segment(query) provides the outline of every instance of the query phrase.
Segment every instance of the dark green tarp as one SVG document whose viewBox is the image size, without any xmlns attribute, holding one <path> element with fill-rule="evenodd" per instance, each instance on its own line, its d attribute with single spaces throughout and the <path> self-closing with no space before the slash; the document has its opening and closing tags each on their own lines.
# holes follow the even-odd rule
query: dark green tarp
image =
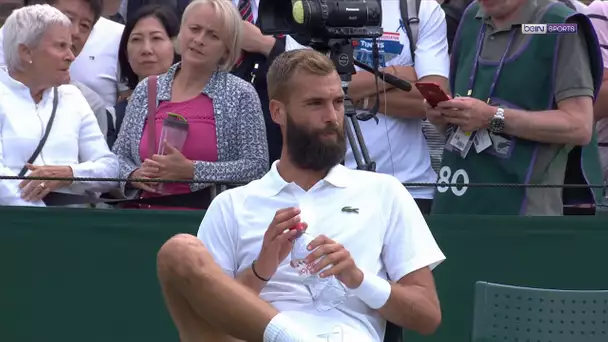
<svg viewBox="0 0 608 342">
<path fill-rule="evenodd" d="M 0 208 L 0 342 L 165 342 L 178 341 L 175 329 L 164 307 L 155 272 L 156 250 L 172 235 L 182 232 L 195 233 L 204 212 L 172 212 L 31 208 Z M 472 313 L 473 284 L 477 280 L 542 287 L 574 289 L 608 289 L 608 275 L 605 264 L 608 241 L 608 219 L 600 217 L 562 217 L 548 218 L 504 217 L 437 216 L 429 218 L 429 224 L 448 260 L 434 271 L 443 311 L 443 323 L 436 335 L 430 337 L 408 336 L 407 342 L 424 341 L 461 342 L 469 341 Z"/>
</svg>

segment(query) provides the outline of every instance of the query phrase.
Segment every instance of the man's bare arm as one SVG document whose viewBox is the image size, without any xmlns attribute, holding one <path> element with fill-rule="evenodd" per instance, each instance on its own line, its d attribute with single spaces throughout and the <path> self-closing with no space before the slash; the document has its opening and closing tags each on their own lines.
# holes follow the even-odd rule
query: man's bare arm
<svg viewBox="0 0 608 342">
<path fill-rule="evenodd" d="M 412 83 L 412 90 L 407 92 L 394 88 L 385 93 L 379 94 L 380 102 L 379 111 L 386 114 L 394 117 L 410 119 L 422 119 L 426 118 L 426 114 L 423 101 L 424 99 L 416 87 Z M 440 76 L 430 75 L 420 79 L 419 82 L 431 82 L 439 84 L 447 92 L 448 86 L 448 82 L 446 78 Z M 373 97 L 368 102 L 372 103 L 367 107 L 371 108 L 375 102 Z M 409 82 L 413 83 L 417 81 L 408 80 Z"/>
<path fill-rule="evenodd" d="M 594 105 L 594 117 L 596 121 L 601 119 L 608 118 L 608 69 L 604 68 L 603 78 L 601 87 L 598 94 L 597 99 Z"/>
<path fill-rule="evenodd" d="M 377 311 L 386 319 L 406 329 L 415 331 L 420 334 L 427 335 L 434 333 L 441 321 L 441 313 L 439 301 L 435 288 L 434 280 L 431 271 L 428 267 L 424 267 L 401 278 L 398 282 L 391 285 L 391 293 L 388 302 Z"/>
<path fill-rule="evenodd" d="M 558 110 L 534 112 L 529 112 L 521 110 L 509 109 L 505 109 L 505 133 L 528 140 L 547 143 L 576 145 L 583 146 L 588 144 L 592 136 L 594 124 L 593 111 L 593 103 L 591 97 L 584 96 L 569 98 L 561 101 L 557 104 Z M 489 110 L 494 112 L 487 115 L 492 115 L 497 108 L 488 106 Z"/>
<path fill-rule="evenodd" d="M 255 275 L 250 267 L 238 274 L 236 278 L 237 282 L 238 282 L 254 292 L 257 295 L 259 295 L 266 284 L 267 283 L 260 279 Z"/>
<path fill-rule="evenodd" d="M 382 93 L 393 88 L 393 86 L 387 83 L 383 82 L 381 78 L 376 78 L 374 74 L 362 70 L 353 75 L 351 83 L 349 85 L 348 95 L 353 101 L 357 102 L 367 97 L 373 96 L 378 92 Z M 387 73 L 399 77 L 396 67 L 392 66 L 379 70 Z M 378 87 L 375 86 L 377 81 Z"/>
</svg>

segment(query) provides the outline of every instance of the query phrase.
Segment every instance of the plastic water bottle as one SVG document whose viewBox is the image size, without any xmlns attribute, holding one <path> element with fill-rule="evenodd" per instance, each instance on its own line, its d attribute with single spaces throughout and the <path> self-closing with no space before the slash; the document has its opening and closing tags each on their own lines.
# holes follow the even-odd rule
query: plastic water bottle
<svg viewBox="0 0 608 342">
<path fill-rule="evenodd" d="M 297 229 L 301 231 L 296 237 L 294 241 L 291 253 L 291 258 L 290 265 L 297 270 L 301 278 L 302 283 L 307 287 L 312 297 L 316 309 L 320 311 L 327 311 L 340 305 L 347 299 L 347 291 L 343 284 L 334 276 L 322 278 L 317 274 L 311 272 L 316 263 L 307 264 L 305 258 L 312 252 L 307 249 L 308 244 L 314 240 L 313 236 L 296 227 L 291 229 Z M 331 265 L 326 268 L 329 269 Z"/>
</svg>

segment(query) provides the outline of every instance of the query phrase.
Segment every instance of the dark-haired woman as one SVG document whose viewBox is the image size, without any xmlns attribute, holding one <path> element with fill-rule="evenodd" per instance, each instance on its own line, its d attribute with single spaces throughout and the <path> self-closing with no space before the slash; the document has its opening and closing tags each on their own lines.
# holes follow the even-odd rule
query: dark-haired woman
<svg viewBox="0 0 608 342">
<path fill-rule="evenodd" d="M 120 42 L 118 58 L 122 75 L 122 81 L 126 83 L 131 90 L 135 88 L 139 81 L 151 75 L 159 75 L 165 73 L 179 58 L 174 49 L 173 40 L 179 32 L 180 25 L 174 10 L 167 6 L 154 4 L 142 7 L 135 15 L 129 17 Z M 110 149 L 114 144 L 123 121 L 129 98 L 118 103 L 108 115 L 108 130 L 107 139 Z"/>
</svg>

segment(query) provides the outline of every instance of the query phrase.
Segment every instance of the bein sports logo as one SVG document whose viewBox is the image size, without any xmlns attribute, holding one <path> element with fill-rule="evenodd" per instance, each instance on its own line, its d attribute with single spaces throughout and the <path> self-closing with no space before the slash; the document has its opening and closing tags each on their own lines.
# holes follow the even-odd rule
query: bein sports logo
<svg viewBox="0 0 608 342">
<path fill-rule="evenodd" d="M 565 23 L 561 24 L 522 24 L 522 34 L 569 34 L 577 32 L 577 23 Z"/>
</svg>

